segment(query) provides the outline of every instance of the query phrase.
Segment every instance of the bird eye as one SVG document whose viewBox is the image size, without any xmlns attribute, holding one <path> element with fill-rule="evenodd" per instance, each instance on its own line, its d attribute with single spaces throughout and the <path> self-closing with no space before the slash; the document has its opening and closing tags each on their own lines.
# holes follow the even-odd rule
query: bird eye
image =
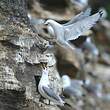
<svg viewBox="0 0 110 110">
<path fill-rule="evenodd" d="M 48 57 L 49 57 L 49 55 L 45 55 Z"/>
<path fill-rule="evenodd" d="M 48 23 L 45 23 L 46 26 L 48 26 Z"/>
</svg>

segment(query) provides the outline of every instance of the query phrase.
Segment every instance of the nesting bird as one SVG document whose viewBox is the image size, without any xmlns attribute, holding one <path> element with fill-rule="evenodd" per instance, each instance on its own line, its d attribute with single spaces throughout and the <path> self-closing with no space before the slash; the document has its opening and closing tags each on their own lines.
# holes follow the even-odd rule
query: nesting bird
<svg viewBox="0 0 110 110">
<path fill-rule="evenodd" d="M 99 98 L 102 99 L 104 101 L 109 101 L 110 103 L 110 93 L 106 93 L 108 94 L 101 94 L 103 95 Z"/>
<path fill-rule="evenodd" d="M 92 42 L 91 37 L 87 37 L 85 42 L 80 46 L 82 50 L 84 53 L 85 55 L 86 53 L 85 58 L 85 60 L 90 63 L 92 64 L 96 64 L 97 60 L 98 62 L 99 55 L 99 51 L 95 44 Z"/>
<path fill-rule="evenodd" d="M 82 87 L 81 87 L 83 83 L 81 80 L 71 80 L 69 76 L 67 75 L 63 75 L 62 77 L 63 87 L 63 91 L 64 95 L 70 97 L 74 97 L 78 99 L 82 97 L 84 95 Z"/>
<path fill-rule="evenodd" d="M 87 10 L 89 11 L 82 12 L 79 14 L 80 15 L 76 17 L 71 19 L 68 23 L 64 24 L 59 24 L 59 23 L 55 21 L 50 19 L 45 22 L 45 25 L 47 25 L 48 32 L 53 36 L 56 38 L 58 44 L 61 44 L 59 45 L 64 46 L 72 48 L 72 47 L 68 41 L 77 39 L 78 37 L 87 31 L 96 24 L 96 22 L 100 20 L 103 16 L 103 10 L 101 10 L 95 14 L 94 14 L 90 16 L 90 12 L 88 8 Z M 88 12 L 87 14 L 85 13 Z"/>
<path fill-rule="evenodd" d="M 102 97 L 102 86 L 99 82 L 99 84 L 94 84 L 88 79 L 86 79 L 83 85 L 84 88 L 86 89 L 88 93 L 92 94 L 97 97 L 100 98 Z"/>
<path fill-rule="evenodd" d="M 45 98 L 48 99 L 58 105 L 63 106 L 64 105 L 64 101 L 61 99 L 59 95 L 55 93 L 53 88 L 51 88 L 48 76 L 48 70 L 46 69 L 44 69 L 42 73 L 42 75 L 38 86 L 38 90 L 41 95 Z"/>
<path fill-rule="evenodd" d="M 87 37 L 86 41 L 82 44 L 81 48 L 86 51 L 87 51 L 93 55 L 98 56 L 99 55 L 99 51 L 93 42 L 92 42 L 90 37 Z"/>
</svg>

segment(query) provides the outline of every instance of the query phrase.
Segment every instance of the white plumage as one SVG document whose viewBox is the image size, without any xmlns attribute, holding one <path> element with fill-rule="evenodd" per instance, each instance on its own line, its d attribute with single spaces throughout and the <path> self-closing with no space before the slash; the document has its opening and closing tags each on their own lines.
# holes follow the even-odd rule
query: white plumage
<svg viewBox="0 0 110 110">
<path fill-rule="evenodd" d="M 59 95 L 55 93 L 53 88 L 51 88 L 48 76 L 48 70 L 46 69 L 44 69 L 42 73 L 42 74 L 38 87 L 39 92 L 44 98 L 48 99 L 58 105 L 63 106 L 64 105 L 64 101 L 61 99 Z"/>
<path fill-rule="evenodd" d="M 83 91 L 81 90 L 83 90 L 81 86 L 83 85 L 83 82 L 80 80 L 72 80 L 68 77 L 70 76 L 64 75 L 62 77 L 63 84 L 64 94 L 70 97 L 72 97 L 73 96 L 77 98 L 81 98 L 83 95 Z"/>
<path fill-rule="evenodd" d="M 64 45 L 67 46 L 71 47 L 71 46 L 68 42 L 68 41 L 77 39 L 80 36 L 87 31 L 96 24 L 96 22 L 100 20 L 103 16 L 103 10 L 101 10 L 95 14 L 94 14 L 90 16 L 91 9 L 89 7 L 88 9 L 83 12 L 82 12 L 74 18 L 71 19 L 68 23 L 64 24 L 60 24 L 57 22 L 53 20 L 50 20 L 52 19 L 46 21 L 45 24 L 46 24 L 48 28 L 48 32 L 53 36 L 56 38 L 58 43 L 64 46 Z"/>
<path fill-rule="evenodd" d="M 70 21 L 62 25 L 66 26 L 72 24 L 85 18 L 90 16 L 91 12 L 91 8 L 87 8 L 87 9 L 83 11 L 76 15 L 77 16 L 72 17 Z"/>
</svg>

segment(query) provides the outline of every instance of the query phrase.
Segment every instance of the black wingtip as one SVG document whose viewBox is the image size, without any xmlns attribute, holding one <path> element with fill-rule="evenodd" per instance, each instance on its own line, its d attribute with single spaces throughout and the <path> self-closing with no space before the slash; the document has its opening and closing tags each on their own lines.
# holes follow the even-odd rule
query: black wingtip
<svg viewBox="0 0 110 110">
<path fill-rule="evenodd" d="M 103 17 L 103 13 L 104 15 L 103 11 L 104 10 L 99 10 L 100 17 Z"/>
</svg>

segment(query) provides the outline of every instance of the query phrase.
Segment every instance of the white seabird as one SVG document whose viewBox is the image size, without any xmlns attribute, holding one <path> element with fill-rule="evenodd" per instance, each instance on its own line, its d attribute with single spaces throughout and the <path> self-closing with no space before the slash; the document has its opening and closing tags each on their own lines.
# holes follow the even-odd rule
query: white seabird
<svg viewBox="0 0 110 110">
<path fill-rule="evenodd" d="M 92 83 L 90 79 L 86 79 L 83 85 L 83 86 L 87 91 L 88 93 L 92 94 L 97 97 L 100 98 L 102 98 L 102 91 L 103 87 L 102 89 L 102 84 L 98 83 L 94 84 L 96 83 Z"/>
<path fill-rule="evenodd" d="M 87 51 L 93 55 L 98 56 L 99 55 L 99 51 L 93 42 L 92 42 L 90 37 L 87 37 L 86 41 L 82 44 L 81 48 Z"/>
<path fill-rule="evenodd" d="M 69 47 L 68 46 L 72 48 L 73 49 L 71 45 L 70 45 L 68 41 L 77 39 L 78 37 L 82 35 L 82 34 L 86 32 L 96 24 L 96 22 L 100 20 L 103 16 L 103 10 L 100 10 L 100 11 L 95 14 L 94 14 L 90 16 L 88 14 L 88 16 L 83 18 L 82 16 L 82 18 L 78 17 L 79 18 L 78 22 L 77 19 L 74 23 L 73 17 L 71 22 L 69 21 L 70 23 L 63 24 L 59 24 L 59 23 L 55 21 L 50 19 L 45 22 L 45 25 L 47 25 L 48 32 L 53 36 L 56 38 L 58 44 L 62 45 L 60 46 L 65 46 Z"/>
<path fill-rule="evenodd" d="M 90 16 L 91 12 L 91 8 L 88 7 L 87 9 L 83 11 L 76 15 L 77 16 L 72 17 L 70 21 L 64 24 L 61 25 L 66 26 L 67 26 L 72 24 L 78 21 Z M 53 26 L 48 25 L 48 27 L 47 27 L 49 32 L 52 36 L 56 36 L 54 35 L 54 31 L 52 27 Z M 46 21 L 45 24 L 48 24 Z M 47 19 L 47 21 L 48 21 L 48 20 Z"/>
<path fill-rule="evenodd" d="M 71 80 L 68 75 L 63 75 L 62 78 L 63 85 L 63 89 L 64 95 L 71 97 L 73 96 L 77 98 L 77 99 L 81 98 L 84 94 L 83 92 L 83 88 L 81 86 L 83 85 L 83 81 L 79 80 Z"/>
<path fill-rule="evenodd" d="M 41 95 L 45 98 L 48 99 L 58 105 L 63 106 L 64 105 L 64 101 L 61 99 L 59 95 L 55 93 L 53 88 L 51 88 L 48 76 L 48 70 L 46 69 L 44 69 L 42 73 L 42 75 L 38 86 L 38 90 Z"/>
</svg>

